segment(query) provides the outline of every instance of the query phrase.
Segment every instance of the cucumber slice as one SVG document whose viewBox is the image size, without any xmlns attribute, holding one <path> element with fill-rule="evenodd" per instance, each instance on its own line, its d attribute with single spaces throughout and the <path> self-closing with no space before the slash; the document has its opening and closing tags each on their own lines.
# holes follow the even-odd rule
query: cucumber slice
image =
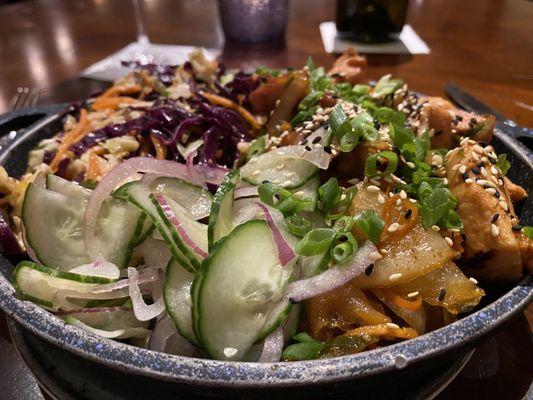
<svg viewBox="0 0 533 400">
<path fill-rule="evenodd" d="M 154 203 L 151 201 L 150 196 L 152 193 L 151 188 L 142 181 L 135 181 L 124 184 L 111 195 L 116 198 L 126 200 L 144 212 L 148 216 L 167 245 L 173 256 L 177 262 L 189 271 L 193 273 L 196 271 L 198 263 L 193 264 L 192 257 L 191 259 L 183 252 L 184 244 L 180 249 L 181 242 L 177 242 L 173 236 L 173 231 L 167 227 L 166 223 L 162 219 Z"/>
<path fill-rule="evenodd" d="M 209 216 L 212 204 L 213 198 L 212 194 L 209 191 L 178 178 L 168 177 L 159 177 L 150 184 L 152 191 L 157 191 L 162 193 L 169 197 L 186 209 L 192 216 L 196 220 Z"/>
<path fill-rule="evenodd" d="M 303 198 L 313 200 L 310 204 L 303 209 L 306 211 L 314 211 L 317 209 L 318 195 L 318 189 L 320 185 L 320 179 L 318 174 L 313 177 L 306 183 L 302 186 L 296 189 L 293 189 L 292 192 L 298 196 L 303 199 Z"/>
<path fill-rule="evenodd" d="M 208 230 L 208 248 L 211 249 L 216 242 L 231 232 L 234 228 L 233 213 L 233 208 L 235 187 L 239 178 L 239 174 L 238 170 L 233 170 L 227 175 L 219 186 L 214 196 L 209 219 Z"/>
<path fill-rule="evenodd" d="M 61 312 L 55 315 L 63 319 L 74 318 L 93 328 L 110 331 L 127 328 L 148 328 L 149 324 L 149 321 L 141 321 L 137 320 L 132 310 L 125 307 L 99 307 L 91 310 L 86 309 L 79 311 L 74 311 L 63 313 Z"/>
<path fill-rule="evenodd" d="M 292 306 L 283 296 L 293 269 L 291 264 L 281 268 L 276 246 L 270 229 L 265 221 L 252 220 L 236 227 L 231 233 L 216 244 L 202 266 L 193 285 L 193 316 L 196 335 L 212 358 L 223 360 L 241 360 L 254 343 L 263 339 L 283 321 Z"/>
<path fill-rule="evenodd" d="M 80 200 L 88 200 L 92 192 L 91 190 L 84 187 L 75 182 L 69 181 L 63 178 L 49 173 L 46 177 L 46 188 L 55 192 L 60 193 L 68 197 L 74 197 Z"/>
<path fill-rule="evenodd" d="M 195 345 L 200 346 L 194 332 L 192 324 L 192 306 L 191 289 L 195 275 L 180 266 L 176 261 L 172 259 L 167 266 L 163 293 L 166 309 L 173 321 L 179 333 Z"/>
<path fill-rule="evenodd" d="M 15 268 L 12 276 L 13 286 L 20 297 L 51 309 L 53 308 L 53 301 L 58 290 L 68 290 L 86 292 L 99 285 L 114 282 L 115 280 L 99 277 L 82 275 L 59 271 L 55 269 L 46 267 L 29 261 L 21 261 Z"/>
<path fill-rule="evenodd" d="M 163 207 L 156 198 L 155 194 L 153 192 L 149 197 L 158 212 L 160 220 L 165 224 L 167 231 L 171 234 L 171 238 L 175 244 L 195 268 L 199 268 L 203 260 L 207 255 L 207 226 L 194 220 L 191 214 L 179 204 L 169 197 L 161 194 L 163 202 L 164 200 L 167 207 Z M 180 226 L 175 226 L 176 222 Z M 171 219 L 174 219 L 174 223 Z"/>
<path fill-rule="evenodd" d="M 284 154 L 283 147 L 258 156 L 253 158 L 240 169 L 242 179 L 254 185 L 258 185 L 266 180 L 288 189 L 300 187 L 313 177 L 317 172 L 318 168 L 310 162 L 302 158 L 293 157 L 289 154 Z"/>
<path fill-rule="evenodd" d="M 301 256 L 299 260 L 300 272 L 300 279 L 304 279 L 309 278 L 317 274 L 326 270 L 330 259 L 329 252 L 324 253 L 313 256 L 305 257 Z"/>
<path fill-rule="evenodd" d="M 143 264 L 150 266 L 155 266 L 165 268 L 168 264 L 172 257 L 172 255 L 166 243 L 163 239 L 160 240 L 149 237 L 136 249 L 137 254 L 141 256 L 144 260 Z"/>
<path fill-rule="evenodd" d="M 91 191 L 76 184 L 54 175 L 47 175 L 47 186 L 51 189 L 45 189 L 33 184 L 28 185 L 25 195 L 22 210 L 22 221 L 24 226 L 25 238 L 39 260 L 45 265 L 67 271 L 80 265 L 90 263 L 90 259 L 85 249 L 84 230 L 85 209 Z M 125 202 L 109 199 L 104 203 L 97 225 L 96 237 L 106 260 L 113 263 L 119 267 L 125 267 L 129 261 L 142 227 L 143 216 L 138 210 Z"/>
</svg>

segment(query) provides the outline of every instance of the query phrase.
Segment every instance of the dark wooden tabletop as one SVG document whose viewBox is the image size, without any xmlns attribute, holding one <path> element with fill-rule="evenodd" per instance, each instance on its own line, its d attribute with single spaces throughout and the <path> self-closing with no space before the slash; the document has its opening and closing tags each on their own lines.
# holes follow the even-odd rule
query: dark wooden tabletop
<svg viewBox="0 0 533 400">
<path fill-rule="evenodd" d="M 533 127 L 533 2 L 523 0 L 411 0 L 408 21 L 432 49 L 430 55 L 369 55 L 369 78 L 377 78 L 387 72 L 402 78 L 415 90 L 434 95 L 442 95 L 444 84 L 450 81 L 458 83 L 481 100 L 520 124 Z M 135 40 L 136 33 L 131 0 L 35 0 L 0 7 L 0 113 L 6 112 L 18 85 L 41 88 L 40 104 L 80 99 L 100 87 L 103 83 L 77 78 L 81 70 Z M 319 23 L 333 19 L 335 4 L 334 0 L 291 0 L 286 46 L 274 49 L 252 50 L 224 46 L 224 38 L 218 22 L 216 2 L 197 0 L 145 0 L 143 4 L 143 14 L 150 39 L 156 43 L 182 44 L 222 48 L 222 60 L 229 66 L 254 66 L 265 65 L 270 67 L 301 66 L 310 54 L 317 64 L 331 65 L 334 57 L 324 52 L 318 28 Z M 496 342 L 500 358 L 498 372 L 489 379 L 477 380 L 460 376 L 437 398 L 442 399 L 519 399 L 524 396 L 533 378 L 531 332 L 533 321 L 533 306 L 498 331 Z M 0 399 L 42 399 L 34 380 L 19 359 L 10 341 L 5 323 L 0 319 Z"/>
</svg>

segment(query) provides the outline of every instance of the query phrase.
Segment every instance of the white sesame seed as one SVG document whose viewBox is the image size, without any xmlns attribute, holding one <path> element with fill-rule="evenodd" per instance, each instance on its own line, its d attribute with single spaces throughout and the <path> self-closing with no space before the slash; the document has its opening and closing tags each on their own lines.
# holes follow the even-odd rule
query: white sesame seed
<svg viewBox="0 0 533 400">
<path fill-rule="evenodd" d="M 407 199 L 407 193 L 403 190 L 401 190 L 399 194 L 401 199 Z"/>
<path fill-rule="evenodd" d="M 340 197 L 340 200 L 343 201 L 345 200 L 347 196 L 345 196 L 347 195 L 343 193 Z"/>
<path fill-rule="evenodd" d="M 400 328 L 399 325 L 398 325 L 394 323 L 386 323 L 386 326 L 387 328 L 396 329 Z"/>
<path fill-rule="evenodd" d="M 379 252 L 384 255 L 388 254 L 389 252 L 388 250 L 383 248 L 384 249 L 380 249 Z"/>
<path fill-rule="evenodd" d="M 400 224 L 395 222 L 395 223 L 390 224 L 388 228 L 387 229 L 388 232 L 395 232 L 400 228 Z"/>
<path fill-rule="evenodd" d="M 452 171 L 457 171 L 461 166 L 461 164 L 457 164 L 452 167 Z"/>
<path fill-rule="evenodd" d="M 482 176 L 486 178 L 488 175 L 487 171 L 486 171 L 485 167 L 481 167 L 480 170 Z"/>
<path fill-rule="evenodd" d="M 499 174 L 499 172 L 497 168 L 493 166 L 491 166 L 490 171 L 492 174 L 497 175 Z"/>
<path fill-rule="evenodd" d="M 479 157 L 477 154 L 478 153 L 472 153 L 472 157 L 474 161 L 479 161 L 480 158 Z"/>
<path fill-rule="evenodd" d="M 496 224 L 491 224 L 491 235 L 494 237 L 498 237 L 499 235 L 499 230 L 498 226 L 494 225 Z"/>
<path fill-rule="evenodd" d="M 288 136 L 289 132 L 286 130 L 281 133 L 280 137 L 283 138 L 287 136 Z"/>
<path fill-rule="evenodd" d="M 276 99 L 275 106 L 278 107 L 281 101 L 279 98 L 277 101 Z"/>
<path fill-rule="evenodd" d="M 478 283 L 478 282 L 475 278 L 471 277 L 468 279 L 473 283 L 477 285 Z"/>
<path fill-rule="evenodd" d="M 406 164 L 409 168 L 414 169 L 415 169 L 416 166 L 415 165 L 413 162 L 406 162 Z"/>
<path fill-rule="evenodd" d="M 500 201 L 499 203 L 500 207 L 506 211 L 508 211 L 509 208 L 506 202 L 504 201 Z"/>
<path fill-rule="evenodd" d="M 439 232 L 440 230 L 440 229 L 437 225 L 433 225 L 432 227 L 431 225 L 431 229 L 436 232 Z"/>
<path fill-rule="evenodd" d="M 373 178 L 371 178 L 370 181 L 371 183 L 377 186 L 381 185 L 379 184 L 381 183 L 377 180 Z"/>
<path fill-rule="evenodd" d="M 449 183 L 447 178 L 445 176 L 443 179 L 443 183 L 446 185 L 448 185 L 448 183 Z"/>
<path fill-rule="evenodd" d="M 417 296 L 419 295 L 419 291 L 413 291 L 415 292 L 411 292 L 407 294 L 408 299 L 409 298 L 412 298 Z"/>
<path fill-rule="evenodd" d="M 367 186 L 366 190 L 369 192 L 373 193 L 381 191 L 379 190 L 381 189 L 377 186 L 373 185 L 368 185 L 370 186 Z"/>
<path fill-rule="evenodd" d="M 395 182 L 400 183 L 406 185 L 407 183 L 400 178 L 393 174 L 392 176 L 391 174 L 391 177 Z"/>
<path fill-rule="evenodd" d="M 402 199 L 400 198 L 398 198 L 395 203 L 398 207 L 399 206 L 402 204 Z"/>
<path fill-rule="evenodd" d="M 482 147 L 477 144 L 473 146 L 473 150 L 477 153 L 481 155 L 482 153 L 483 155 L 484 151 Z"/>
<path fill-rule="evenodd" d="M 280 170 L 284 168 L 284 164 L 283 163 L 276 166 L 277 171 L 278 170 Z"/>
<path fill-rule="evenodd" d="M 285 187 L 288 186 L 292 185 L 292 181 L 288 180 L 284 181 L 282 185 Z"/>
<path fill-rule="evenodd" d="M 496 191 L 494 188 L 486 188 L 485 191 L 490 194 L 493 195 L 497 192 Z"/>
<path fill-rule="evenodd" d="M 378 197 L 378 201 L 380 204 L 384 204 L 385 202 L 385 197 L 381 194 L 379 194 Z"/>
<path fill-rule="evenodd" d="M 447 237 L 444 238 L 447 243 L 450 247 L 453 247 L 453 242 L 451 238 Z"/>
<path fill-rule="evenodd" d="M 394 197 L 394 193 L 390 192 L 389 191 L 388 195 L 390 198 Z"/>
<path fill-rule="evenodd" d="M 259 170 L 254 170 L 252 173 L 252 175 L 257 176 L 255 175 L 259 175 L 261 171 Z"/>
<path fill-rule="evenodd" d="M 416 201 L 418 200 L 410 198 L 409 201 L 414 204 L 418 202 Z"/>
<path fill-rule="evenodd" d="M 293 194 L 298 197 L 301 197 L 305 196 L 305 192 L 301 191 L 297 191 L 297 192 Z"/>
<path fill-rule="evenodd" d="M 462 174 L 466 173 L 466 167 L 465 165 L 461 165 L 459 168 L 459 172 Z"/>
<path fill-rule="evenodd" d="M 224 348 L 223 353 L 224 351 L 224 355 L 228 358 L 231 358 L 237 354 L 238 350 L 238 349 L 230 347 L 226 347 L 228 348 Z"/>
<path fill-rule="evenodd" d="M 497 181 L 499 185 L 504 185 L 504 181 L 502 179 L 498 179 L 498 181 Z"/>
<path fill-rule="evenodd" d="M 399 280 L 402 276 L 402 273 L 394 273 L 389 276 L 389 281 L 395 281 Z"/>
<path fill-rule="evenodd" d="M 465 183 L 469 184 L 474 182 L 471 178 L 467 178 L 465 181 Z"/>
</svg>

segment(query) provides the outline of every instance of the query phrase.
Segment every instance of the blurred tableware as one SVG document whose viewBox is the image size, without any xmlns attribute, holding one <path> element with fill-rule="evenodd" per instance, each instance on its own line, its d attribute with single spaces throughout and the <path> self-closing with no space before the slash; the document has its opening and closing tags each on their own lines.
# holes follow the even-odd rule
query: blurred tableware
<svg viewBox="0 0 533 400">
<path fill-rule="evenodd" d="M 278 44 L 284 41 L 288 12 L 288 0 L 219 0 L 219 11 L 223 29 L 227 41 L 240 44 Z"/>
<path fill-rule="evenodd" d="M 11 111 L 23 108 L 35 106 L 37 104 L 39 96 L 39 89 L 35 88 L 22 87 L 18 87 L 16 93 L 13 97 L 10 103 L 10 107 Z"/>
<path fill-rule="evenodd" d="M 151 63 L 155 61 L 153 53 L 150 48 L 150 42 L 147 34 L 145 30 L 142 15 L 141 0 L 132 0 L 134 10 L 137 33 L 137 46 L 134 53 L 134 57 L 133 61 L 137 61 L 143 65 Z"/>
<path fill-rule="evenodd" d="M 337 0 L 337 13 L 336 22 L 337 30 L 348 36 L 352 36 L 355 40 L 367 43 L 375 43 L 386 42 L 397 38 L 404 26 L 406 19 L 409 1 L 407 0 Z"/>
</svg>

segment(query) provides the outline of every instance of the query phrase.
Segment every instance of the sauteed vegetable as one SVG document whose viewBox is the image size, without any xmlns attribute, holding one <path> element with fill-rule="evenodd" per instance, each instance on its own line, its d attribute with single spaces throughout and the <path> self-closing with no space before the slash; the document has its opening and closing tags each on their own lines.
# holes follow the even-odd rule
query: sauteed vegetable
<svg viewBox="0 0 533 400">
<path fill-rule="evenodd" d="M 127 64 L 134 70 L 104 91 L 71 108 L 65 116 L 63 130 L 31 150 L 26 174 L 17 179 L 0 170 L 1 242 L 4 254 L 27 253 L 29 260 L 18 263 L 12 275 L 17 297 L 35 302 L 66 321 L 97 335 L 168 353 L 225 360 L 270 362 L 314 359 L 352 354 L 415 337 L 451 322 L 478 305 L 484 293 L 477 281 L 517 281 L 533 264 L 531 228 L 521 226 L 513 205 L 528 193 L 505 177 L 511 163 L 490 145 L 495 117 L 463 112 L 441 98 L 419 96 L 400 80 L 388 75 L 371 84 L 361 83 L 367 61 L 351 50 L 337 61 L 329 72 L 310 61 L 302 69 L 233 71 L 195 51 L 184 65 L 173 66 Z"/>
</svg>

